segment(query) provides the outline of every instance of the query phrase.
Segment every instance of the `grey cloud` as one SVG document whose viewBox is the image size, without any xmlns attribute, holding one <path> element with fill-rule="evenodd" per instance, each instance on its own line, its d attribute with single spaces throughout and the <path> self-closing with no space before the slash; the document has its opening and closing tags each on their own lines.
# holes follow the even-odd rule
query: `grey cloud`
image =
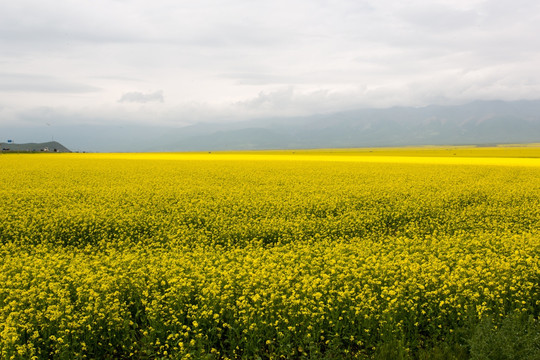
<svg viewBox="0 0 540 360">
<path fill-rule="evenodd" d="M 135 77 L 115 76 L 111 76 L 104 75 L 100 76 L 96 76 L 92 77 L 95 79 L 104 80 L 109 80 L 125 82 L 144 82 L 144 80 Z"/>
<path fill-rule="evenodd" d="M 293 100 L 294 92 L 293 88 L 289 86 L 289 88 L 281 90 L 270 92 L 269 93 L 261 92 L 254 98 L 236 103 L 242 107 L 250 109 L 272 109 L 280 107 L 285 107 L 290 105 Z"/>
<path fill-rule="evenodd" d="M 298 91 L 291 86 L 273 91 L 265 92 L 261 92 L 255 97 L 236 102 L 232 105 L 240 110 L 243 110 L 254 116 L 285 116 L 306 115 L 312 113 L 325 113 L 357 108 L 366 92 L 366 87 L 360 86 L 353 90 L 339 92 L 335 92 L 327 89 L 321 89 L 313 91 Z"/>
<path fill-rule="evenodd" d="M 163 91 L 160 90 L 155 92 L 146 94 L 139 92 L 129 92 L 122 95 L 118 102 L 122 103 L 125 102 L 141 103 L 156 102 L 164 102 Z"/>
<path fill-rule="evenodd" d="M 480 22 L 480 16 L 475 10 L 462 10 L 451 8 L 447 6 L 437 5 L 424 5 L 420 6 L 410 7 L 404 9 L 400 12 L 404 20 L 408 21 L 411 25 L 420 27 L 434 31 L 450 31 L 450 32 L 473 26 Z"/>
<path fill-rule="evenodd" d="M 0 5 L 0 40 L 7 43 L 28 43 L 41 44 L 45 43 L 88 42 L 98 43 L 109 42 L 127 42 L 138 41 L 146 38 L 149 31 L 145 29 L 146 23 L 138 15 L 130 11 L 128 4 L 122 4 L 99 1 L 89 6 L 85 2 L 75 1 L 62 3 L 62 6 L 53 7 L 48 2 L 32 0 L 21 0 Z M 101 7 L 107 6 L 106 11 Z"/>
<path fill-rule="evenodd" d="M 269 6 L 268 11 L 256 13 L 260 5 L 232 2 L 228 4 L 212 1 L 203 1 L 193 4 L 164 1 L 162 7 L 149 4 L 101 0 L 89 5 L 86 1 L 74 0 L 52 10 L 49 3 L 37 0 L 22 0 L 0 5 L 0 41 L 6 46 L 18 48 L 21 44 L 33 44 L 39 48 L 45 44 L 59 49 L 66 44 L 86 44 L 91 45 L 116 44 L 154 44 L 159 43 L 173 45 L 213 48 L 218 47 L 242 47 L 246 46 L 261 47 L 287 41 L 289 33 L 279 30 L 274 21 L 263 21 L 266 15 L 276 16 L 275 6 Z M 251 11 L 253 15 L 245 16 L 246 11 Z"/>
<path fill-rule="evenodd" d="M 71 82 L 57 77 L 28 74 L 18 74 L 0 73 L 0 92 L 26 92 L 49 93 L 82 93 L 95 92 L 100 90 L 99 88 L 92 86 L 75 82 Z"/>
<path fill-rule="evenodd" d="M 238 84 L 243 85 L 256 85 L 279 84 L 285 84 L 293 82 L 298 83 L 304 82 L 304 80 L 297 76 L 291 76 L 272 74 L 264 73 L 238 72 L 233 72 L 231 73 L 225 73 L 218 76 L 220 77 L 235 80 Z"/>
</svg>

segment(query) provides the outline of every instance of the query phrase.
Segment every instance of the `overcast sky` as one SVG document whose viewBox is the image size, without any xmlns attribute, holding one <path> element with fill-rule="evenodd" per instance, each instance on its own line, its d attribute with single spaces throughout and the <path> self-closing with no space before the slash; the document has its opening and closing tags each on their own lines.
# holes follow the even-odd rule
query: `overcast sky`
<svg viewBox="0 0 540 360">
<path fill-rule="evenodd" d="M 480 99 L 540 99 L 540 2 L 536 0 L 413 0 L 409 1 L 393 0 L 275 0 L 271 1 L 215 0 L 180 1 L 176 0 L 0 0 L 0 126 L 51 123 L 187 124 L 202 121 L 226 121 L 280 115 L 300 115 L 367 107 L 420 106 L 431 104 L 455 104 Z"/>
</svg>

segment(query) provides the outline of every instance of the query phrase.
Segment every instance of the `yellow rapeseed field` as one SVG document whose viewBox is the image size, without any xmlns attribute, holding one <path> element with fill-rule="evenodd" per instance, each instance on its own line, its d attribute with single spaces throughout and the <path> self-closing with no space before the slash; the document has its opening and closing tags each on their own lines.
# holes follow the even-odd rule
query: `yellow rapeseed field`
<svg viewBox="0 0 540 360">
<path fill-rule="evenodd" d="M 399 346 L 411 356 L 432 345 L 452 339 L 465 342 L 471 328 L 487 317 L 495 322 L 515 314 L 538 320 L 540 307 L 540 147 L 378 149 L 161 154 L 0 154 L 2 174 L 0 224 L 0 359 L 94 359 L 98 358 L 193 359 L 368 358 L 379 355 L 385 346 Z"/>
</svg>

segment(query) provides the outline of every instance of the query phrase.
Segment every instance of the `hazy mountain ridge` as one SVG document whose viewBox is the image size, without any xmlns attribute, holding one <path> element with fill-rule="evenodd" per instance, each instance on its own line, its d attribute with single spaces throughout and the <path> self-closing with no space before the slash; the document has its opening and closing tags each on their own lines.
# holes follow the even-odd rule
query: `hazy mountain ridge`
<svg viewBox="0 0 540 360">
<path fill-rule="evenodd" d="M 154 150 L 167 150 L 184 151 L 197 150 L 272 149 L 334 147 L 359 147 L 382 146 L 507 143 L 540 142 L 540 101 L 518 101 L 514 102 L 492 101 L 479 101 L 459 106 L 430 106 L 421 108 L 399 107 L 384 109 L 367 109 L 311 116 L 269 119 L 261 119 L 224 125 L 200 124 L 178 130 L 173 139 L 162 138 L 159 145 L 155 146 Z"/>
<path fill-rule="evenodd" d="M 109 125 L 36 126 L 31 128 L 0 128 L 0 138 L 11 138 L 19 143 L 25 140 L 29 142 L 53 137 L 75 151 L 127 152 L 148 151 L 194 151 L 270 149 L 395 146 L 418 145 L 451 145 L 540 142 L 540 100 L 530 101 L 478 101 L 458 106 L 444 106 L 434 105 L 420 108 L 406 107 L 396 107 L 384 109 L 364 109 L 306 116 L 265 118 L 239 122 L 219 123 L 200 123 L 185 127 Z"/>
</svg>

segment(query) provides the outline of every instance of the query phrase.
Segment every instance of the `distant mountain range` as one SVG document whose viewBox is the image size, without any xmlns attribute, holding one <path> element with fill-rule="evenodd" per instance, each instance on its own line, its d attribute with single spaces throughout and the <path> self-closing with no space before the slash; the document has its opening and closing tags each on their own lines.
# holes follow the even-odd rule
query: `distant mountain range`
<svg viewBox="0 0 540 360">
<path fill-rule="evenodd" d="M 396 107 L 384 109 L 364 109 L 308 116 L 269 118 L 238 122 L 220 123 L 201 123 L 185 127 L 115 126 L 80 126 L 48 127 L 28 129 L 18 128 L 4 129 L 0 127 L 0 136 L 25 137 L 45 134 L 59 139 L 70 148 L 81 151 L 192 151 L 321 148 L 396 146 L 417 145 L 454 145 L 540 142 L 540 100 L 534 101 L 478 101 L 459 106 Z M 10 130 L 15 135 L 8 135 Z"/>
<path fill-rule="evenodd" d="M 72 152 L 61 144 L 55 141 L 40 143 L 26 143 L 22 144 L 14 143 L 0 143 L 0 150 L 3 152 L 65 152 Z"/>
<path fill-rule="evenodd" d="M 479 101 L 459 106 L 431 106 L 419 108 L 405 107 L 397 107 L 385 109 L 367 109 L 301 117 L 261 119 L 243 122 L 224 124 L 200 124 L 179 129 L 175 132 L 160 138 L 150 149 L 164 151 L 270 149 L 319 148 L 398 146 L 413 145 L 450 145 L 540 142 L 540 101 L 519 101 L 513 102 L 491 101 Z"/>
</svg>

